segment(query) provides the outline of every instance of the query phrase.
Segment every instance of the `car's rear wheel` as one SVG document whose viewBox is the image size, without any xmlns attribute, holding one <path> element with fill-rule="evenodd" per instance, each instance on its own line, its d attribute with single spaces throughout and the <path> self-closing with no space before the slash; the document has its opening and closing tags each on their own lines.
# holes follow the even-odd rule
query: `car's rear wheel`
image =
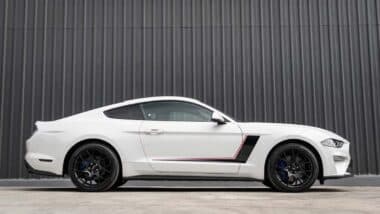
<svg viewBox="0 0 380 214">
<path fill-rule="evenodd" d="M 317 159 L 315 155 L 311 150 L 304 146 L 299 144 L 293 143 L 282 145 L 277 148 L 272 152 L 267 161 L 266 170 L 266 182 L 274 189 L 279 191 L 292 192 L 301 192 L 309 189 L 313 185 L 316 180 L 318 176 L 319 171 L 319 167 Z"/>
<path fill-rule="evenodd" d="M 264 180 L 263 183 L 264 185 L 272 189 L 274 189 L 273 185 L 269 182 L 267 181 L 269 180 Z"/>
<path fill-rule="evenodd" d="M 82 146 L 75 150 L 72 155 L 69 161 L 69 167 L 68 171 L 70 175 L 72 181 L 80 190 L 93 192 L 98 191 L 106 191 L 112 188 L 118 180 L 120 171 L 120 164 L 118 160 L 117 155 L 109 148 L 101 144 L 95 143 L 91 143 Z"/>
</svg>

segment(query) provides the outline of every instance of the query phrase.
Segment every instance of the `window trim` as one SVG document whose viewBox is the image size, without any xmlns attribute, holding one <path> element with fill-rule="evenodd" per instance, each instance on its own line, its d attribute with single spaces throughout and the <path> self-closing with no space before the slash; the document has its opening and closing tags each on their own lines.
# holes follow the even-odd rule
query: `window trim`
<svg viewBox="0 0 380 214">
<path fill-rule="evenodd" d="M 102 113 L 108 118 L 112 119 L 125 120 L 147 121 L 151 121 L 170 122 L 203 122 L 201 123 L 208 122 L 213 122 L 211 121 L 171 121 L 163 120 L 165 121 L 157 120 L 147 120 L 145 117 L 145 113 L 142 107 L 142 104 L 150 103 L 163 102 L 179 102 L 191 104 L 208 110 L 212 113 L 216 111 L 221 113 L 228 124 L 228 122 L 232 122 L 231 121 L 223 115 L 225 114 L 217 110 L 210 108 L 206 106 L 201 105 L 197 103 L 192 102 L 183 100 L 173 100 L 169 99 L 167 100 L 162 100 L 148 101 L 136 103 L 133 103 L 117 107 L 104 110 Z M 133 119 L 126 119 L 114 118 L 107 116 L 107 114 L 105 112 L 118 109 L 121 108 L 127 107 L 134 105 L 138 105 L 142 114 L 143 114 L 144 119 L 139 120 Z"/>
</svg>

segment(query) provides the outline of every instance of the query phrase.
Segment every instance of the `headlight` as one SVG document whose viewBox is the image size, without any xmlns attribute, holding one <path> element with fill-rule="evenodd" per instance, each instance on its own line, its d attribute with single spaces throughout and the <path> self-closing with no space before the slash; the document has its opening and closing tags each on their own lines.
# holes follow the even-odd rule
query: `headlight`
<svg viewBox="0 0 380 214">
<path fill-rule="evenodd" d="M 343 146 L 344 142 L 339 140 L 333 139 L 328 139 L 324 140 L 320 143 L 323 145 L 328 147 L 341 148 Z"/>
</svg>

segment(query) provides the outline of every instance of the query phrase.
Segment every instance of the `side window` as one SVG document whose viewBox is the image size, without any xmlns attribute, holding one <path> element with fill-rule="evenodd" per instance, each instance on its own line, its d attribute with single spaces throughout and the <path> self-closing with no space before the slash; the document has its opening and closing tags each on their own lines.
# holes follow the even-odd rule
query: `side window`
<svg viewBox="0 0 380 214">
<path fill-rule="evenodd" d="M 144 116 L 146 120 L 169 121 L 182 121 L 203 122 L 207 122 L 211 121 L 211 117 L 212 113 L 211 111 L 207 109 L 197 105 L 185 102 L 175 101 L 159 101 L 146 103 L 141 104 L 142 106 Z"/>
<path fill-rule="evenodd" d="M 144 117 L 141 110 L 140 106 L 137 104 L 135 105 L 130 105 L 117 108 L 105 111 L 104 114 L 108 117 L 117 119 L 121 119 L 140 120 L 144 120 Z"/>
</svg>

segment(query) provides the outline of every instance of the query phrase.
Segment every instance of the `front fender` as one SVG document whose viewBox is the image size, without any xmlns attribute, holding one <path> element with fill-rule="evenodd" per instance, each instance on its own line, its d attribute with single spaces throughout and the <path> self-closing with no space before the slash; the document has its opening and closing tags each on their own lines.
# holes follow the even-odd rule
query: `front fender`
<svg viewBox="0 0 380 214">
<path fill-rule="evenodd" d="M 296 141 L 302 141 L 306 143 L 315 149 L 318 153 L 321 159 L 322 164 L 323 174 L 331 174 L 331 171 L 334 171 L 334 169 L 331 169 L 330 165 L 326 156 L 325 148 L 320 144 L 319 137 L 317 140 L 307 137 L 300 135 L 288 135 L 284 136 L 266 135 L 262 135 L 259 139 L 246 164 L 243 164 L 240 169 L 240 173 L 242 176 L 251 177 L 261 180 L 264 180 L 265 176 L 265 164 L 268 157 L 271 151 L 278 145 L 284 142 L 293 140 Z"/>
</svg>

